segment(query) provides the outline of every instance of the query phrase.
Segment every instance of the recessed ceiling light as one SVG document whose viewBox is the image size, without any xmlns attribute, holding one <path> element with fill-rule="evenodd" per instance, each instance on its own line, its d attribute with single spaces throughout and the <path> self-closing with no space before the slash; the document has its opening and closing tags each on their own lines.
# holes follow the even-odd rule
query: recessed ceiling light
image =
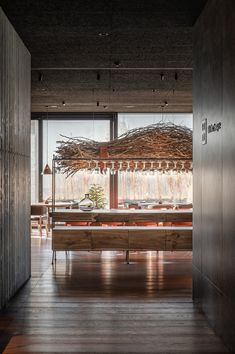
<svg viewBox="0 0 235 354">
<path fill-rule="evenodd" d="M 115 67 L 117 67 L 117 68 L 121 66 L 121 64 L 119 60 L 115 60 L 114 63 Z"/>
<path fill-rule="evenodd" d="M 59 106 L 55 105 L 51 105 L 48 107 L 53 108 L 57 108 Z"/>
<path fill-rule="evenodd" d="M 98 33 L 98 36 L 101 37 L 108 37 L 109 35 L 109 33 L 107 32 L 102 32 Z"/>
</svg>

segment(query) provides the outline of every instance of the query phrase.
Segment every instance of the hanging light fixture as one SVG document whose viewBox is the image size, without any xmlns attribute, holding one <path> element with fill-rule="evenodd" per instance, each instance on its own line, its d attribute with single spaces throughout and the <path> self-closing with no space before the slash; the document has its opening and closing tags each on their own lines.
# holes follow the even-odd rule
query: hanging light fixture
<svg viewBox="0 0 235 354">
<path fill-rule="evenodd" d="M 47 141 L 46 156 L 46 161 L 47 161 L 44 168 L 42 172 L 42 175 L 51 175 L 52 173 L 52 171 L 49 165 L 48 160 L 48 147 L 49 143 L 48 128 L 48 106 L 46 106 L 47 110 Z"/>
</svg>

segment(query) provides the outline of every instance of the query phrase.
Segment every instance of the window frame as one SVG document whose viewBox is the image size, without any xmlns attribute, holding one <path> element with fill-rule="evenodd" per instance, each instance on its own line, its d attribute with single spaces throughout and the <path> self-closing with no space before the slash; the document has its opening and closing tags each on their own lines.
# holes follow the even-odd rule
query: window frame
<svg viewBox="0 0 235 354">
<path fill-rule="evenodd" d="M 63 121 L 70 120 L 78 121 L 83 120 L 87 120 L 91 121 L 96 120 L 106 120 L 110 122 L 110 140 L 116 139 L 119 135 L 118 126 L 119 128 L 118 119 L 119 115 L 124 114 L 128 115 L 128 113 L 120 112 L 109 112 L 105 113 L 101 112 L 97 113 L 67 112 L 31 112 L 31 120 L 38 120 L 38 161 L 39 165 L 38 176 L 38 200 L 39 202 L 43 201 L 43 175 L 40 173 L 43 169 L 43 121 L 48 119 L 49 120 L 61 120 Z M 118 172 L 114 175 L 110 175 L 110 189 L 109 193 L 110 201 L 110 208 L 118 208 Z M 184 113 L 186 112 L 166 112 L 166 114 L 192 114 L 192 112 Z M 139 114 L 146 114 L 148 113 L 136 112 L 131 112 L 130 115 Z M 157 112 L 155 113 L 161 114 Z"/>
</svg>

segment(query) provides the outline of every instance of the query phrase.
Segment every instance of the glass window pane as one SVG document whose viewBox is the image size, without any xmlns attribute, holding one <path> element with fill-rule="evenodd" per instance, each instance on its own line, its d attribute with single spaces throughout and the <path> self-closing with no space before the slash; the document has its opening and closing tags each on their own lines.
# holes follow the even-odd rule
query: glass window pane
<svg viewBox="0 0 235 354">
<path fill-rule="evenodd" d="M 65 137 L 83 137 L 99 141 L 108 141 L 110 138 L 110 120 L 82 120 L 76 121 L 66 120 L 49 120 L 47 123 L 46 119 L 43 123 L 43 165 L 45 165 L 48 161 L 51 168 L 52 166 L 52 159 L 58 145 L 58 141 L 65 140 Z M 67 175 L 57 174 L 56 179 L 56 200 L 80 200 L 89 189 L 92 184 L 99 184 L 104 188 L 107 201 L 109 204 L 109 175 L 96 174 L 94 173 L 90 174 L 86 172 L 80 171 L 73 176 L 66 178 Z M 52 197 L 52 184 L 51 175 L 43 175 L 43 200 Z M 48 154 L 47 151 L 47 145 L 48 147 Z"/>
<path fill-rule="evenodd" d="M 118 186 L 118 201 L 119 205 L 123 205 L 126 203 L 130 203 L 142 201 L 157 202 L 171 202 L 175 203 L 180 202 L 192 202 L 192 173 L 179 173 L 175 174 L 171 172 L 163 174 L 148 171 L 138 172 L 127 172 L 119 173 Z M 153 114 L 118 114 L 118 135 L 121 135 L 129 130 L 139 127 L 142 127 L 160 122 L 172 122 L 178 125 L 188 126 L 191 130 L 193 126 L 193 118 L 192 114 Z"/>
<path fill-rule="evenodd" d="M 161 121 L 166 122 L 171 122 L 178 125 L 186 126 L 191 129 L 193 128 L 193 114 L 169 113 L 160 114 L 158 113 L 145 113 L 147 114 L 137 113 L 133 114 L 127 113 L 129 114 L 118 114 L 118 130 L 119 136 L 127 131 L 135 128 L 142 127 L 153 124 L 155 124 Z"/>
</svg>

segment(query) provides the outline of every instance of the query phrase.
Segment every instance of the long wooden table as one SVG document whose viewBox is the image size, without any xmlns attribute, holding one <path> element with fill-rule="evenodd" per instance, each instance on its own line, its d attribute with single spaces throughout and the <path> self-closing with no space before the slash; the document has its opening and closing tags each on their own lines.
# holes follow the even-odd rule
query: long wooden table
<svg viewBox="0 0 235 354">
<path fill-rule="evenodd" d="M 76 209 L 66 210 L 68 209 L 61 209 L 53 211 L 51 214 L 53 222 L 77 222 L 81 221 L 94 222 L 145 222 L 192 222 L 192 209 L 182 210 L 154 210 L 140 209 L 134 210 L 126 209 L 128 210 L 116 209 L 103 209 L 86 212 Z"/>
<path fill-rule="evenodd" d="M 51 213 L 53 222 L 52 237 L 53 262 L 56 256 L 56 251 L 72 251 L 113 250 L 123 250 L 127 251 L 127 263 L 129 263 L 129 250 L 152 250 L 159 251 L 192 250 L 192 226 L 158 226 L 157 223 L 162 222 L 176 222 L 185 223 L 192 222 L 192 210 L 94 210 L 90 212 L 86 212 L 75 209 L 73 210 L 56 210 Z M 72 226 L 62 225 L 62 223 L 85 222 L 92 223 L 100 223 L 101 225 L 107 223 L 122 222 L 124 226 L 108 226 L 108 224 L 101 226 Z M 156 223 L 156 226 L 133 226 L 134 223 Z M 133 225 L 126 226 L 127 222 Z"/>
</svg>

